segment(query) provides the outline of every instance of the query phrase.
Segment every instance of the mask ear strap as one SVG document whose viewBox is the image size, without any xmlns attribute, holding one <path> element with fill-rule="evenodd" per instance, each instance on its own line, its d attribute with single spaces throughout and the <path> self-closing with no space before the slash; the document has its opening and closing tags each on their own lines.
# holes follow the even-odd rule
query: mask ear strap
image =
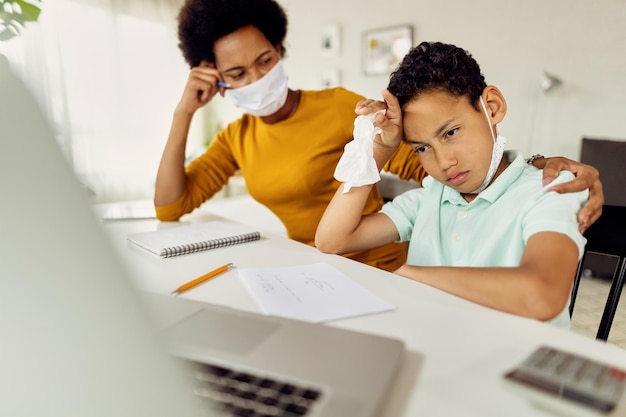
<svg viewBox="0 0 626 417">
<path fill-rule="evenodd" d="M 479 97 L 481 105 L 488 122 L 489 127 L 492 137 L 494 144 L 496 141 L 496 137 L 492 124 L 491 125 L 489 114 L 487 110 L 486 105 L 482 97 L 482 96 Z"/>
</svg>

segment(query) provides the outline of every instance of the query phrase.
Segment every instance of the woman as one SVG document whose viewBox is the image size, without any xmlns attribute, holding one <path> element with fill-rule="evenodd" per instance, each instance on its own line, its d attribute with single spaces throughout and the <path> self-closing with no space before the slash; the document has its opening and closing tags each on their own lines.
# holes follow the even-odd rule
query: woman
<svg viewBox="0 0 626 417">
<path fill-rule="evenodd" d="M 271 210 L 284 224 L 290 238 L 312 245 L 319 220 L 339 184 L 333 177 L 334 170 L 346 144 L 352 140 L 356 104 L 365 97 L 340 88 L 311 91 L 289 90 L 282 60 L 285 53 L 284 42 L 287 30 L 287 18 L 281 6 L 273 0 L 186 0 L 179 13 L 179 45 L 191 71 L 181 99 L 175 110 L 171 128 L 158 171 L 154 201 L 158 218 L 162 220 L 175 220 L 199 206 L 222 188 L 238 170 L 243 174 L 250 195 Z M 230 98 L 245 114 L 218 133 L 204 153 L 185 167 L 185 149 L 189 127 L 194 112 L 215 98 L 217 94 Z M 559 158 L 550 160 L 550 167 L 543 175 L 555 177 L 558 170 L 567 169 L 577 172 L 578 180 L 566 186 L 571 190 L 582 190 L 591 186 L 597 190 L 579 216 L 583 228 L 589 226 L 600 214 L 603 198 L 597 172 L 594 168 Z M 406 262 L 406 246 L 399 243 L 389 243 L 380 247 L 346 254 L 350 258 L 387 270 L 395 270 Z M 383 169 L 405 178 L 420 181 L 426 175 L 417 157 L 408 145 L 401 145 Z M 365 205 L 364 214 L 377 212 L 383 205 L 378 190 L 375 186 Z M 542 166 L 546 160 L 537 160 Z"/>
</svg>

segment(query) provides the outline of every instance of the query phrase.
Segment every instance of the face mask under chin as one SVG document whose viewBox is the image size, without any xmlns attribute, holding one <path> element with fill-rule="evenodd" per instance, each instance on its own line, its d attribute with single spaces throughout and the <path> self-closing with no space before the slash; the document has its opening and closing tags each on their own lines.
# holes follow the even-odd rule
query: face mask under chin
<svg viewBox="0 0 626 417">
<path fill-rule="evenodd" d="M 481 95 L 480 100 L 482 108 L 487 119 L 492 137 L 493 143 L 492 154 L 489 168 L 487 172 L 486 177 L 480 187 L 469 194 L 477 194 L 483 191 L 489 185 L 495 174 L 503 156 L 505 144 L 507 139 L 500 135 L 496 136 L 492 125 L 489 116 L 486 106 Z"/>
</svg>

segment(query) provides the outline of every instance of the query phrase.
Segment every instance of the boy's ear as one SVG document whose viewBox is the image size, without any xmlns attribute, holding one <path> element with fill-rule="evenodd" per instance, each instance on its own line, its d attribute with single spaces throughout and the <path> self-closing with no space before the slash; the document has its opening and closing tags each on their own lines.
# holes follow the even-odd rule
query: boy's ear
<svg viewBox="0 0 626 417">
<path fill-rule="evenodd" d="M 500 90 L 496 86 L 489 85 L 483 90 L 482 97 L 485 102 L 493 124 L 497 124 L 503 120 L 507 110 L 507 105 L 503 95 Z"/>
</svg>

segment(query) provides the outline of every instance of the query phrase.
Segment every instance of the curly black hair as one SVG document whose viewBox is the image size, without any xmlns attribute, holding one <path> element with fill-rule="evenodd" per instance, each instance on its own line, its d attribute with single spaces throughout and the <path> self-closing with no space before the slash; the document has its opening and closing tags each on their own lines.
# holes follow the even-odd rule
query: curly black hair
<svg viewBox="0 0 626 417">
<path fill-rule="evenodd" d="M 478 64 L 469 52 L 454 45 L 437 42 L 423 42 L 411 49 L 399 65 L 390 76 L 388 89 L 398 100 L 401 107 L 416 98 L 421 94 L 438 91 L 445 92 L 458 97 L 467 97 L 470 103 L 478 109 L 479 107 L 478 100 L 486 86 L 486 82 Z"/>
<path fill-rule="evenodd" d="M 280 45 L 282 56 L 286 52 L 283 44 L 287 31 L 287 18 L 284 10 L 275 0 L 186 0 L 178 13 L 178 32 L 179 46 L 186 61 L 192 68 L 199 65 L 204 60 L 211 63 L 215 63 L 214 44 L 218 39 L 248 25 L 252 25 L 258 28 L 273 45 Z"/>
</svg>

